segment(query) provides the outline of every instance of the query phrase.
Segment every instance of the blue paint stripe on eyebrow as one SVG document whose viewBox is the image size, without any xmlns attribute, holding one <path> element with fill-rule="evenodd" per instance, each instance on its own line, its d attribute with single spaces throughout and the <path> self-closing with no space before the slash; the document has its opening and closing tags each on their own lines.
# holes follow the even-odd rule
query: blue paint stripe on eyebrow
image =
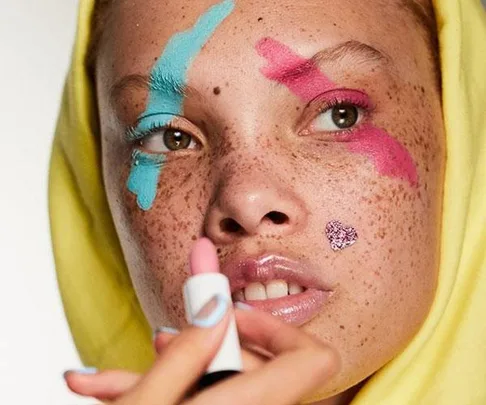
<svg viewBox="0 0 486 405">
<path fill-rule="evenodd" d="M 184 88 L 187 82 L 187 73 L 192 62 L 221 23 L 228 17 L 235 7 L 234 0 L 226 0 L 211 7 L 198 19 L 193 27 L 185 31 L 177 33 L 169 40 L 161 56 L 151 72 L 149 100 L 146 110 L 142 113 L 140 122 L 135 129 L 139 132 L 149 130 L 149 122 L 144 122 L 143 117 L 161 113 L 178 115 L 182 114 Z M 170 120 L 168 116 L 164 118 L 166 125 Z"/>
<path fill-rule="evenodd" d="M 226 0 L 211 7 L 199 18 L 191 29 L 173 35 L 153 69 L 150 76 L 149 101 L 146 109 L 139 118 L 139 122 L 132 135 L 136 140 L 155 127 L 162 127 L 166 125 L 177 115 L 182 115 L 184 92 L 187 81 L 187 73 L 192 62 L 217 28 L 234 9 L 234 0 Z M 156 197 L 158 180 L 166 159 L 165 155 L 147 154 L 136 150 L 132 157 L 132 167 L 127 183 L 128 190 L 137 196 L 137 204 L 142 210 L 147 211 L 152 207 Z"/>
</svg>

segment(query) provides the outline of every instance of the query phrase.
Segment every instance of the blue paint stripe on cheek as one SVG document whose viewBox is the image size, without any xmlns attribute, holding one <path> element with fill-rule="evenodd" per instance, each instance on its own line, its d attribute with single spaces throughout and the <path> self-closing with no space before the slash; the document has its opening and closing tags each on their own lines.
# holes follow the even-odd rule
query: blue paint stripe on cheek
<svg viewBox="0 0 486 405">
<path fill-rule="evenodd" d="M 147 107 L 140 117 L 135 132 L 141 134 L 153 128 L 155 116 L 157 118 L 157 126 L 167 125 L 171 120 L 173 115 L 182 115 L 183 109 L 183 99 L 184 89 L 187 82 L 187 73 L 192 62 L 221 23 L 230 15 L 234 8 L 234 0 L 225 0 L 208 9 L 196 22 L 191 29 L 175 34 L 168 42 L 162 54 L 151 73 L 149 99 Z M 137 196 L 137 202 L 140 208 L 147 210 L 151 208 L 156 196 L 158 179 L 162 168 L 161 164 L 155 165 L 136 165 L 133 158 L 132 169 L 127 183 L 128 189 Z"/>
<path fill-rule="evenodd" d="M 132 158 L 132 168 L 127 183 L 128 190 L 137 196 L 137 204 L 141 209 L 146 211 L 150 209 L 156 196 L 158 181 L 160 174 L 166 159 L 164 154 L 156 155 L 147 154 L 135 149 Z"/>
</svg>

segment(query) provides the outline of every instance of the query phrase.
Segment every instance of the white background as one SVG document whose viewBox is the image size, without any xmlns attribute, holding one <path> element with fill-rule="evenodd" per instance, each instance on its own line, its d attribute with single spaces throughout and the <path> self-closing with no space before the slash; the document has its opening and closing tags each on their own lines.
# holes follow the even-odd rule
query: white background
<svg viewBox="0 0 486 405">
<path fill-rule="evenodd" d="M 47 175 L 50 146 L 65 73 L 67 68 L 74 32 L 77 0 L 0 0 L 0 134 L 1 140 L 0 191 L 0 404 L 25 405 L 76 405 L 93 403 L 70 394 L 63 384 L 62 373 L 65 369 L 79 367 L 80 363 L 73 346 L 65 320 L 56 283 L 50 245 L 47 210 Z"/>
<path fill-rule="evenodd" d="M 69 393 L 63 384 L 62 373 L 67 368 L 76 368 L 80 366 L 65 320 L 57 288 L 49 238 L 47 208 L 47 174 L 51 140 L 74 33 L 77 0 L 0 0 L 0 149 L 2 158 L 0 164 L 0 376 L 0 405 L 67 405 L 92 404 L 96 401 L 82 400 Z"/>
</svg>

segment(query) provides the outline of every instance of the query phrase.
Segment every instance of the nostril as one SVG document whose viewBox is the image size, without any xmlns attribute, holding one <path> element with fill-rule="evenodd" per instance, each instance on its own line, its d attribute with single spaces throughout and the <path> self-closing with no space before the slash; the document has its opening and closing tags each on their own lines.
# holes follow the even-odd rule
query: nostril
<svg viewBox="0 0 486 405">
<path fill-rule="evenodd" d="M 225 218 L 227 219 L 223 219 L 220 223 L 220 227 L 223 233 L 241 233 L 243 230 L 242 226 L 237 222 L 234 220 L 230 218 Z"/>
<path fill-rule="evenodd" d="M 265 218 L 269 219 L 273 224 L 279 225 L 283 224 L 288 223 L 289 219 L 289 218 L 286 214 L 276 211 L 272 211 L 265 215 Z"/>
</svg>

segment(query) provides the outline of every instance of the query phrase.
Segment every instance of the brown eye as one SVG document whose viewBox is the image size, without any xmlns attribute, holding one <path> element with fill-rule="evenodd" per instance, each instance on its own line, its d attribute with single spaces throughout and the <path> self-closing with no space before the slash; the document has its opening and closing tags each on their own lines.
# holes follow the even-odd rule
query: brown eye
<svg viewBox="0 0 486 405">
<path fill-rule="evenodd" d="M 147 136 L 140 141 L 140 145 L 150 152 L 159 153 L 164 153 L 188 149 L 194 149 L 198 146 L 192 135 L 178 129 L 172 128 L 161 128 L 160 130 Z"/>
<path fill-rule="evenodd" d="M 351 127 L 355 125 L 359 118 L 359 113 L 358 108 L 353 105 L 340 104 L 332 108 L 331 115 L 333 123 L 340 129 L 346 129 Z"/>
<path fill-rule="evenodd" d="M 184 132 L 179 130 L 169 128 L 164 131 L 163 137 L 165 146 L 170 150 L 173 151 L 184 149 L 187 149 L 191 142 L 192 138 L 191 136 Z"/>
<path fill-rule="evenodd" d="M 337 132 L 349 129 L 355 126 L 360 122 L 364 115 L 363 109 L 351 103 L 340 103 L 321 112 L 314 120 L 311 126 L 312 126 L 313 130 L 321 132 Z"/>
</svg>

